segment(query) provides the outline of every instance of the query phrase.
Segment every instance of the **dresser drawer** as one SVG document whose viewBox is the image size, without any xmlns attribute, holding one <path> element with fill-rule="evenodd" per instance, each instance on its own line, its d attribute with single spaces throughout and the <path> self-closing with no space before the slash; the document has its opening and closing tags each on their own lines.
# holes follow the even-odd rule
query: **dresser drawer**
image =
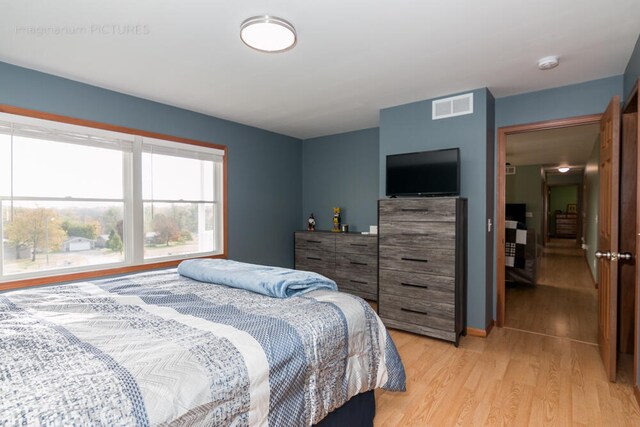
<svg viewBox="0 0 640 427">
<path fill-rule="evenodd" d="M 376 255 L 378 250 L 377 245 L 378 245 L 377 236 L 371 236 L 355 234 L 343 234 L 336 236 L 336 253 L 354 253 Z"/>
<path fill-rule="evenodd" d="M 298 270 L 314 271 L 324 275 L 327 275 L 322 272 L 330 272 L 333 277 L 335 270 L 335 253 L 329 253 L 306 250 L 296 250 L 295 257 L 295 268 Z"/>
<path fill-rule="evenodd" d="M 341 266 L 337 266 L 335 272 L 336 280 L 338 283 L 349 287 L 368 288 L 377 293 L 377 270 L 375 266 L 366 268 L 360 267 L 353 268 Z"/>
<path fill-rule="evenodd" d="M 378 296 L 377 294 L 378 290 L 375 284 L 367 283 L 358 283 L 357 281 L 351 282 L 345 282 L 337 278 L 338 290 L 342 292 L 353 294 L 365 299 L 377 301 Z"/>
<path fill-rule="evenodd" d="M 425 221 L 456 222 L 456 198 L 431 198 L 429 199 L 404 199 L 399 203 L 393 199 L 379 201 L 379 216 L 388 222 Z"/>
<path fill-rule="evenodd" d="M 301 250 L 310 250 L 318 252 L 335 252 L 336 236 L 330 233 L 299 232 L 295 233 L 295 247 L 296 251 Z"/>
<path fill-rule="evenodd" d="M 456 242 L 456 228 L 455 223 L 441 222 L 395 222 L 381 221 L 379 226 L 380 228 L 379 244 L 387 246 L 395 246 L 423 248 L 424 247 L 450 249 L 454 249 Z"/>
<path fill-rule="evenodd" d="M 340 253 L 336 255 L 336 267 L 347 270 L 360 271 L 376 271 L 378 262 L 376 255 L 363 254 L 357 253 Z"/>
<path fill-rule="evenodd" d="M 377 300 L 377 276 L 378 272 L 376 255 L 348 253 L 340 253 L 336 255 L 336 281 L 340 290 L 346 292 L 354 294 L 366 299 Z"/>
<path fill-rule="evenodd" d="M 445 249 L 419 248 L 400 247 L 380 245 L 379 268 L 384 269 L 400 271 L 410 271 L 416 273 L 425 273 L 453 277 L 455 276 L 455 250 Z"/>
<path fill-rule="evenodd" d="M 454 305 L 450 304 L 439 304 L 387 294 L 380 292 L 379 315 L 383 317 L 418 325 L 427 325 L 432 328 L 446 331 L 455 329 L 455 320 Z"/>
<path fill-rule="evenodd" d="M 429 301 L 434 303 L 455 304 L 455 279 L 452 277 L 446 277 L 427 274 L 418 274 L 411 272 L 403 272 L 381 269 L 379 273 L 379 284 L 380 292 L 387 294 L 419 300 Z"/>
</svg>

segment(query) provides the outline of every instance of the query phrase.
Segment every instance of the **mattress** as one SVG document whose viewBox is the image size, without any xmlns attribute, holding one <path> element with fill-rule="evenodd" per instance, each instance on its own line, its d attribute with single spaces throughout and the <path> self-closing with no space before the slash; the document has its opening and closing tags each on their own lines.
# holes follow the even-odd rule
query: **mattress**
<svg viewBox="0 0 640 427">
<path fill-rule="evenodd" d="M 336 291 L 318 290 L 299 297 L 278 299 L 220 285 L 203 283 L 177 275 L 175 268 L 131 275 L 112 279 L 0 293 L 0 425 L 237 425 L 308 426 L 319 422 L 354 396 L 379 387 L 397 391 L 405 390 L 405 373 L 394 344 L 377 315 L 363 299 Z"/>
</svg>

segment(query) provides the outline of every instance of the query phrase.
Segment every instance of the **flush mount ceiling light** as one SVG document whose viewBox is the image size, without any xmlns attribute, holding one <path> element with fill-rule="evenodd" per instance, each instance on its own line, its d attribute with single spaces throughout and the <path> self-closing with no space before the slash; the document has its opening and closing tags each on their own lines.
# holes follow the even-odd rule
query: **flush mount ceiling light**
<svg viewBox="0 0 640 427">
<path fill-rule="evenodd" d="M 296 31 L 292 24 L 283 19 L 277 17 L 266 15 L 252 17 L 246 20 L 240 25 L 240 35 L 241 39 L 247 46 L 260 51 L 271 53 L 276 53 L 285 51 L 292 48 L 296 44 L 297 40 Z"/>
<path fill-rule="evenodd" d="M 559 167 L 558 170 L 560 173 L 565 173 L 569 171 L 571 169 L 568 167 Z"/>
<path fill-rule="evenodd" d="M 550 56 L 542 58 L 538 62 L 538 68 L 541 70 L 547 70 L 552 69 L 558 66 L 559 64 L 559 58 L 556 56 Z"/>
</svg>

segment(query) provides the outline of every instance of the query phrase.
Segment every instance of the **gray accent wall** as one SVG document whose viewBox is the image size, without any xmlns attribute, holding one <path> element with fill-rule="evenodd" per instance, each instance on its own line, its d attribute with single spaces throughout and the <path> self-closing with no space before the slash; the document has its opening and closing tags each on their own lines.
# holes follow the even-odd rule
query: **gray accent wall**
<svg viewBox="0 0 640 427">
<path fill-rule="evenodd" d="M 293 266 L 293 231 L 300 228 L 302 201 L 302 145 L 300 140 L 290 137 L 104 89 L 32 70 L 0 62 L 0 103 L 24 108 L 192 139 L 226 145 L 228 149 L 228 256 L 236 260 L 289 267 Z"/>
<path fill-rule="evenodd" d="M 380 124 L 379 197 L 385 197 L 386 175 L 385 177 L 386 155 L 393 154 L 459 147 L 461 160 L 461 196 L 468 198 L 468 298 L 467 318 L 469 327 L 485 329 L 489 324 L 493 307 L 486 302 L 491 299 L 492 273 L 487 271 L 487 260 L 493 256 L 487 251 L 488 239 L 492 239 L 493 231 L 487 233 L 487 212 L 493 212 L 493 204 L 488 204 L 487 185 L 493 186 L 494 173 L 488 176 L 487 153 L 491 154 L 493 139 L 487 140 L 493 129 L 493 98 L 486 88 L 474 90 L 474 114 L 432 121 L 431 100 L 423 101 L 380 110 Z"/>
<path fill-rule="evenodd" d="M 377 225 L 377 209 L 379 170 L 379 128 L 372 128 L 356 131 L 304 140 L 302 145 L 303 195 L 302 221 L 301 228 L 306 228 L 308 216 L 313 213 L 316 219 L 316 230 L 328 230 L 332 228 L 333 206 L 342 208 L 341 219 L 343 224 L 349 224 L 350 231 L 368 231 L 370 225 Z"/>
<path fill-rule="evenodd" d="M 623 94 L 626 98 L 638 80 L 640 76 L 640 36 L 639 36 L 629 61 L 625 69 L 624 78 L 624 90 Z"/>
</svg>

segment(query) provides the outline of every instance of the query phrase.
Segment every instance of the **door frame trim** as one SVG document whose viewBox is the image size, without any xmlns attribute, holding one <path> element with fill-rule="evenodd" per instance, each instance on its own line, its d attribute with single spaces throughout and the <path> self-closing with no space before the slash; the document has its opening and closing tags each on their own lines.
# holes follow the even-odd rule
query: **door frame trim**
<svg viewBox="0 0 640 427">
<path fill-rule="evenodd" d="M 496 190 L 497 194 L 495 226 L 496 234 L 496 262 L 495 266 L 496 276 L 496 306 L 497 313 L 496 326 L 500 327 L 504 326 L 506 301 L 505 296 L 505 252 L 504 248 L 505 230 L 506 179 L 506 173 L 504 165 L 506 165 L 506 152 L 507 136 L 529 132 L 573 127 L 583 125 L 599 123 L 603 114 L 588 115 L 544 121 L 518 125 L 508 126 L 498 128 L 497 143 L 497 179 Z"/>
</svg>

